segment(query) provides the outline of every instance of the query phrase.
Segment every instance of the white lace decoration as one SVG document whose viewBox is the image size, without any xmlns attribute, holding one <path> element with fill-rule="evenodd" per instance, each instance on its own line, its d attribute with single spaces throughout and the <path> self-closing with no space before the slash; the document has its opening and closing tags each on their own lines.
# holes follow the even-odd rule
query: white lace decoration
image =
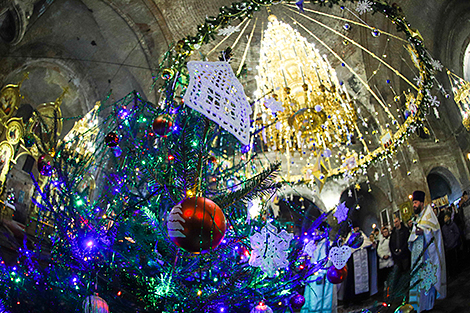
<svg viewBox="0 0 470 313">
<path fill-rule="evenodd" d="M 235 136 L 243 145 L 248 145 L 250 137 L 250 123 L 251 107 L 247 100 L 243 87 L 236 77 L 230 65 L 226 62 L 200 62 L 192 61 L 187 63 L 190 76 L 190 82 L 184 97 L 184 103 L 191 108 L 201 113 Z"/>
<path fill-rule="evenodd" d="M 351 255 L 351 248 L 348 246 L 344 245 L 340 247 L 341 248 L 335 247 L 331 248 L 329 254 L 329 258 L 333 264 L 337 269 L 342 269 L 346 264 L 348 260 Z"/>
<path fill-rule="evenodd" d="M 277 228 L 269 222 L 261 231 L 254 234 L 250 237 L 251 248 L 253 249 L 249 263 L 252 267 L 260 267 L 270 278 L 274 277 L 278 268 L 286 268 L 289 264 L 287 259 L 289 246 L 292 239 L 293 239 L 293 235 L 288 233 L 284 230 L 278 232 Z"/>
</svg>

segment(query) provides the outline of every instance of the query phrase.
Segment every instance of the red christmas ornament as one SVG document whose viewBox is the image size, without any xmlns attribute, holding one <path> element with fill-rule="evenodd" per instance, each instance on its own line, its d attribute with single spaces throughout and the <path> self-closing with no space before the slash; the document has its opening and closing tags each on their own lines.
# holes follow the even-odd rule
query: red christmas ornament
<svg viewBox="0 0 470 313">
<path fill-rule="evenodd" d="M 182 201 L 175 206 L 171 211 L 169 216 L 167 225 L 169 236 L 176 245 L 191 253 L 205 253 L 217 247 L 224 237 L 226 229 L 226 223 L 224 215 L 222 211 L 217 204 L 210 200 L 202 197 L 196 198 L 189 198 Z"/>
<path fill-rule="evenodd" d="M 173 123 L 173 119 L 169 115 L 165 114 L 157 117 L 154 121 L 152 125 L 154 133 L 159 136 L 165 136 L 169 134 L 172 130 Z"/>
<path fill-rule="evenodd" d="M 117 146 L 119 142 L 119 136 L 114 132 L 110 132 L 104 139 L 107 146 L 112 148 Z"/>
<path fill-rule="evenodd" d="M 44 176 L 51 176 L 52 174 L 53 169 L 54 165 L 54 161 L 52 157 L 50 155 L 46 154 L 41 156 L 40 156 L 37 163 L 37 167 L 40 174 Z"/>
<path fill-rule="evenodd" d="M 338 284 L 340 283 L 346 278 L 347 274 L 347 267 L 345 266 L 341 269 L 339 270 L 337 269 L 333 266 L 332 266 L 328 269 L 327 274 L 327 279 L 333 284 Z"/>
</svg>

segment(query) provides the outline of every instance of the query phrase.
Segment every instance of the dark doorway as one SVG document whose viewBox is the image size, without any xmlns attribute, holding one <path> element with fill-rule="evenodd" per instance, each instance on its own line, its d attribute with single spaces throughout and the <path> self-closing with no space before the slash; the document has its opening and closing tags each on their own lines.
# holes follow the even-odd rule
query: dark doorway
<svg viewBox="0 0 470 313">
<path fill-rule="evenodd" d="M 304 197 L 297 195 L 291 195 L 279 201 L 279 215 L 278 219 L 288 223 L 290 229 L 296 236 L 308 231 L 313 221 L 321 215 L 320 209 L 310 200 Z"/>
<path fill-rule="evenodd" d="M 440 175 L 436 173 L 430 173 L 427 177 L 428 186 L 430 191 L 431 197 L 432 200 L 443 197 L 446 195 L 451 195 L 452 191 L 450 186 L 446 179 Z"/>
<path fill-rule="evenodd" d="M 357 222 L 361 230 L 368 236 L 373 230 L 372 225 L 380 225 L 379 220 L 380 219 L 379 214 L 382 209 L 387 206 L 387 203 L 383 203 L 387 197 L 381 196 L 379 200 L 375 193 L 367 191 L 370 190 L 366 184 L 360 184 L 360 190 L 356 189 L 355 186 L 351 186 L 342 192 L 340 199 L 340 203 L 344 202 L 349 209 L 349 218 L 353 221 Z"/>
</svg>

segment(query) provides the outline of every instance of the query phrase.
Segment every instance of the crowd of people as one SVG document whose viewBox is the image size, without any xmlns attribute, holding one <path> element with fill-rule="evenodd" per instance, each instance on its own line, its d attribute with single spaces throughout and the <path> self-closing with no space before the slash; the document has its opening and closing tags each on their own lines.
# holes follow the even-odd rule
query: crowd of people
<svg viewBox="0 0 470 313">
<path fill-rule="evenodd" d="M 433 309 L 435 299 L 442 299 L 446 297 L 447 285 L 448 278 L 454 277 L 460 267 L 459 263 L 465 256 L 468 248 L 465 243 L 465 239 L 470 239 L 470 218 L 465 219 L 465 215 L 470 217 L 470 212 L 466 215 L 466 210 L 470 210 L 470 199 L 465 191 L 458 206 L 453 205 L 443 208 L 438 208 L 431 205 L 425 205 L 425 193 L 421 191 L 415 191 L 412 198 L 413 206 L 413 217 L 405 224 L 398 215 L 394 216 L 393 225 L 385 225 L 380 230 L 377 228 L 368 236 L 358 228 L 358 224 L 353 222 L 353 229 L 349 236 L 359 231 L 364 240 L 361 246 L 352 250 L 352 254 L 347 263 L 348 276 L 340 285 L 331 286 L 325 278 L 315 281 L 313 289 L 307 285 L 305 294 L 309 296 L 309 300 L 302 309 L 301 313 L 317 313 L 336 312 L 336 303 L 339 299 L 346 308 L 352 303 L 359 303 L 367 298 L 376 294 L 384 297 L 390 290 L 390 284 L 395 283 L 390 281 L 392 269 L 395 277 L 407 276 L 411 279 L 406 299 L 418 313 Z M 322 299 L 320 305 L 312 306 L 318 299 Z"/>
</svg>

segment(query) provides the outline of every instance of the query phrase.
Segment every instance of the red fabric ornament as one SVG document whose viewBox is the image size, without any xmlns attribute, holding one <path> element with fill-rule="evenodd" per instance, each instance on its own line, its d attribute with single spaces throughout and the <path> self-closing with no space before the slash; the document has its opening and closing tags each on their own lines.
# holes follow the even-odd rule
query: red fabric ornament
<svg viewBox="0 0 470 313">
<path fill-rule="evenodd" d="M 341 269 L 337 269 L 333 266 L 332 266 L 328 269 L 327 274 L 327 279 L 333 284 L 338 284 L 340 283 L 346 278 L 347 274 L 347 268 L 346 266 Z"/>
<path fill-rule="evenodd" d="M 112 148 L 117 146 L 119 142 L 119 136 L 114 132 L 110 132 L 104 139 L 107 146 Z"/>
<path fill-rule="evenodd" d="M 154 121 L 152 125 L 154 133 L 159 136 L 165 136 L 172 132 L 173 120 L 169 115 L 165 114 L 157 117 Z"/>
<path fill-rule="evenodd" d="M 52 157 L 50 155 L 46 154 L 41 156 L 40 156 L 37 163 L 37 167 L 40 174 L 44 176 L 51 176 L 52 174 L 53 169 L 54 165 L 54 161 Z"/>
<path fill-rule="evenodd" d="M 167 225 L 169 236 L 176 245 L 191 253 L 205 253 L 217 247 L 224 237 L 226 229 L 226 223 L 224 215 L 221 209 L 211 200 L 201 197 L 189 198 L 182 201 L 175 206 L 171 211 L 168 220 Z"/>
</svg>

